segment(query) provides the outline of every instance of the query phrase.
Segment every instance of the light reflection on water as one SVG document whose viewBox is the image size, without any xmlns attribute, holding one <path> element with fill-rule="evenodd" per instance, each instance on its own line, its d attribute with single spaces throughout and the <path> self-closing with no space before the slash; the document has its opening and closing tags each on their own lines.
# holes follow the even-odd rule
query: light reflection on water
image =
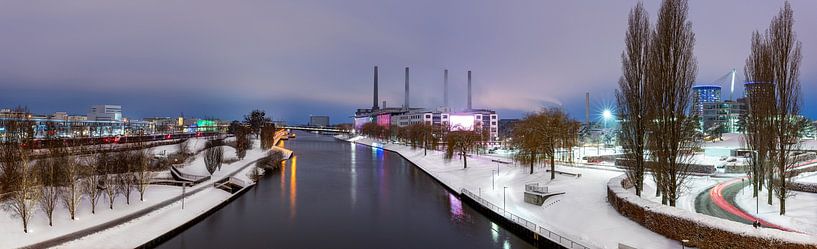
<svg viewBox="0 0 817 249">
<path fill-rule="evenodd" d="M 393 152 L 367 148 L 338 141 L 333 138 L 304 133 L 285 144 L 299 155 L 282 164 L 279 171 L 270 171 L 251 191 L 184 232 L 158 247 L 160 248 L 238 248 L 291 248 L 528 248 L 532 247 L 463 202 L 424 172 Z"/>
<path fill-rule="evenodd" d="M 297 162 L 298 156 L 294 156 L 294 157 L 290 159 L 291 163 L 290 184 L 290 218 L 293 219 L 295 218 L 296 209 L 297 191 Z"/>
<path fill-rule="evenodd" d="M 465 217 L 464 212 L 463 214 L 462 204 L 459 198 L 457 198 L 454 194 L 450 193 L 449 194 L 449 199 L 450 211 L 452 219 L 453 220 L 461 222 L 464 221 Z"/>
<path fill-rule="evenodd" d="M 350 163 L 350 173 L 351 183 L 350 188 L 351 202 L 351 206 L 354 207 L 357 202 L 357 176 L 356 167 L 357 163 L 356 148 L 358 145 L 354 143 L 349 143 L 350 147 L 350 154 L 351 158 Z"/>
</svg>

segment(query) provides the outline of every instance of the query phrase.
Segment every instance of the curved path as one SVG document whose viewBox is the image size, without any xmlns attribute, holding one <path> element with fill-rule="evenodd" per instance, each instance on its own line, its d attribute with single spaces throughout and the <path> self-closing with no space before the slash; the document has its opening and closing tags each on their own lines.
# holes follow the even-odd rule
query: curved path
<svg viewBox="0 0 817 249">
<path fill-rule="evenodd" d="M 759 221 L 761 226 L 779 229 L 785 231 L 796 232 L 798 231 L 774 224 L 753 216 L 744 210 L 738 207 L 734 200 L 738 193 L 748 183 L 748 177 L 743 177 L 720 183 L 701 193 L 696 197 L 695 204 L 696 212 L 712 216 L 739 222 L 750 225 L 755 221 Z"/>
</svg>

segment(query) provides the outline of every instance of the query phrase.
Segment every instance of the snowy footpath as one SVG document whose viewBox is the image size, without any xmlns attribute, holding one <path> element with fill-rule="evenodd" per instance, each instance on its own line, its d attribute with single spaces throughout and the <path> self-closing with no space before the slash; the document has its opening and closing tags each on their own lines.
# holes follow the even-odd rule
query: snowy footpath
<svg viewBox="0 0 817 249">
<path fill-rule="evenodd" d="M 640 248 L 681 248 L 681 244 L 649 230 L 621 215 L 606 202 L 606 187 L 609 180 L 622 174 L 617 171 L 557 165 L 556 170 L 581 175 L 581 177 L 557 174 L 555 180 L 550 181 L 550 173 L 540 166 L 534 167 L 534 174 L 529 174 L 530 167 L 493 162 L 497 158 L 474 155 L 468 158 L 468 167 L 464 169 L 462 160 L 454 159 L 448 161 L 443 158 L 443 152 L 429 150 L 427 156 L 422 149 L 412 149 L 407 146 L 396 144 L 388 144 L 362 137 L 354 137 L 348 141 L 393 151 L 400 154 L 451 189 L 460 192 L 465 189 L 486 200 L 497 207 L 504 207 L 510 213 L 534 223 L 538 226 L 590 248 L 619 248 L 619 244 Z M 550 192 L 564 192 L 564 194 L 548 198 L 544 204 L 539 206 L 524 202 L 525 185 L 533 183 L 548 187 Z"/>
<path fill-rule="evenodd" d="M 800 192 L 796 192 L 786 200 L 786 215 L 779 215 L 779 201 L 775 195 L 773 198 L 773 205 L 768 205 L 766 197 L 768 193 L 766 187 L 760 193 L 760 200 L 752 196 L 753 192 L 752 185 L 748 184 L 735 196 L 735 201 L 741 209 L 753 216 L 760 218 L 771 223 L 792 229 L 798 232 L 814 235 L 817 234 L 817 206 L 814 205 L 817 203 L 817 193 Z"/>
<path fill-rule="evenodd" d="M 13 248 L 35 246 L 55 246 L 61 248 L 133 248 L 144 244 L 168 232 L 205 213 L 231 198 L 232 194 L 214 187 L 215 182 L 232 176 L 243 182 L 246 189 L 254 184 L 247 175 L 254 167 L 254 162 L 267 155 L 268 150 L 260 150 L 256 142 L 255 149 L 249 150 L 243 160 L 223 165 L 221 170 L 215 172 L 210 180 L 185 189 L 184 208 L 182 210 L 182 188 L 174 186 L 154 185 L 149 186 L 144 201 L 140 201 L 137 193 L 132 193 L 130 206 L 125 204 L 125 198 L 120 196 L 115 199 L 114 209 L 109 209 L 107 198 L 103 196 L 98 202 L 95 214 L 91 214 L 90 201 L 84 196 L 79 207 L 76 220 L 70 220 L 67 212 L 62 206 L 54 212 L 54 227 L 49 227 L 46 216 L 38 210 L 31 222 L 31 232 L 23 233 L 19 219 L 5 215 L 0 216 L 0 248 Z M 206 172 L 201 152 L 194 160 L 180 170 L 186 173 L 201 175 Z M 230 147 L 225 147 L 225 155 L 228 159 L 236 152 Z M 284 151 L 287 158 L 291 152 L 284 149 L 276 148 Z M 198 143 L 193 143 L 189 146 L 196 148 Z M 129 216 L 136 216 L 131 219 L 121 220 Z M 107 228 L 112 222 L 116 225 Z M 89 235 L 87 231 L 95 231 Z M 99 228 L 106 228 L 98 232 Z"/>
</svg>

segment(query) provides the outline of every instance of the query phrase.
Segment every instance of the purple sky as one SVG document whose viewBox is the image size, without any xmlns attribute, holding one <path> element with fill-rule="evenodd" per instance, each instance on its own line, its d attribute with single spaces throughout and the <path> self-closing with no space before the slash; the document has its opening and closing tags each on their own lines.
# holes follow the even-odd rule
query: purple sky
<svg viewBox="0 0 817 249">
<path fill-rule="evenodd" d="M 594 110 L 611 102 L 620 72 L 620 60 L 627 14 L 636 1 L 302 1 L 121 1 L 99 0 L 75 1 L 4 1 L 0 17 L 0 107 L 26 105 L 38 114 L 59 111 L 81 114 L 92 104 L 123 104 L 126 116 L 138 118 L 157 115 L 174 116 L 179 114 L 236 119 L 253 108 L 265 109 L 269 115 L 295 123 L 305 122 L 310 114 L 331 116 L 333 122 L 348 121 L 355 108 L 371 107 L 372 65 L 380 65 L 380 97 L 393 107 L 403 103 L 403 66 L 412 67 L 412 105 L 431 107 L 442 104 L 442 69 L 449 68 L 453 107 L 464 107 L 465 70 L 474 71 L 474 106 L 500 109 L 500 117 L 515 117 L 545 105 L 561 104 L 577 118 L 583 118 L 584 92 L 590 91 Z M 750 35 L 755 30 L 765 28 L 784 2 L 764 0 L 725 0 L 721 1 L 690 1 L 690 16 L 697 39 L 695 54 L 699 63 L 698 82 L 714 81 L 733 68 L 738 68 L 738 82 L 742 82 Z M 817 118 L 816 84 L 817 80 L 817 0 L 793 0 L 798 38 L 803 44 L 802 80 L 805 114 Z M 645 2 L 654 23 L 659 1 Z"/>
</svg>

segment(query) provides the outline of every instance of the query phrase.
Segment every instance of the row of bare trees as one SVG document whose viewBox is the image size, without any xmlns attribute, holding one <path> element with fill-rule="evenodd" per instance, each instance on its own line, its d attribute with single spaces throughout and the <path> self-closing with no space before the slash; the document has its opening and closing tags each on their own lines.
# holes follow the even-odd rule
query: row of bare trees
<svg viewBox="0 0 817 249">
<path fill-rule="evenodd" d="M 379 125 L 378 124 L 373 122 L 369 122 L 361 126 L 360 133 L 371 138 L 378 139 L 389 139 L 391 136 L 391 134 L 388 127 L 383 126 Z"/>
<path fill-rule="evenodd" d="M 695 39 L 691 23 L 687 19 L 688 4 L 686 0 L 664 0 L 660 8 L 656 25 L 652 27 L 642 3 L 638 3 L 630 12 L 625 41 L 625 49 L 622 55 L 622 73 L 616 94 L 621 130 L 619 136 L 627 164 L 626 173 L 635 186 L 636 194 L 640 196 L 643 189 L 645 171 L 651 171 L 657 186 L 656 196 L 661 195 L 662 203 L 673 206 L 684 186 L 698 141 L 695 126 L 697 118 L 688 111 L 692 95 L 692 85 L 696 77 L 697 63 L 693 54 Z"/>
<path fill-rule="evenodd" d="M 580 123 L 570 117 L 562 110 L 558 108 L 547 108 L 538 112 L 528 114 L 515 125 L 511 137 L 512 147 L 517 151 L 513 159 L 521 164 L 530 166 L 530 174 L 534 174 L 534 166 L 548 162 L 551 168 L 551 179 L 555 179 L 555 162 L 558 156 L 557 153 L 560 149 L 572 152 L 572 148 L 578 145 L 578 135 L 580 127 Z"/>
<path fill-rule="evenodd" d="M 478 153 L 485 145 L 489 138 L 488 130 L 478 127 L 473 131 L 467 131 L 463 130 L 451 131 L 448 126 L 423 123 L 412 124 L 404 127 L 396 126 L 387 127 L 373 123 L 365 123 L 360 130 L 361 134 L 372 138 L 384 140 L 394 140 L 402 142 L 408 145 L 413 149 L 420 147 L 424 149 L 424 155 L 427 155 L 429 149 L 436 150 L 444 146 L 444 158 L 450 160 L 455 157 L 463 159 L 463 167 L 467 169 L 467 158 L 469 153 Z"/>
<path fill-rule="evenodd" d="M 146 150 L 140 149 L 113 152 L 98 145 L 95 149 L 99 153 L 82 156 L 74 156 L 64 141 L 58 139 L 44 140 L 47 155 L 43 159 L 31 160 L 32 149 L 30 145 L 33 141 L 33 122 L 24 115 L 20 116 L 4 120 L 2 125 L 6 130 L 4 140 L 0 147 L 0 200 L 4 209 L 12 212 L 13 216 L 20 218 L 24 232 L 29 232 L 29 222 L 38 207 L 47 217 L 51 226 L 54 222 L 53 215 L 60 205 L 64 207 L 72 220 L 76 219 L 76 214 L 83 196 L 87 196 L 91 206 L 91 212 L 95 213 L 96 204 L 103 194 L 109 198 L 109 206 L 112 210 L 114 201 L 120 194 L 125 197 L 126 203 L 130 204 L 130 197 L 133 190 L 139 192 L 140 200 L 144 200 L 144 195 L 155 173 L 150 163 L 150 158 Z"/>
<path fill-rule="evenodd" d="M 776 193 L 779 201 L 779 215 L 785 215 L 785 201 L 791 194 L 787 188 L 788 170 L 798 163 L 793 152 L 797 150 L 797 146 L 804 119 L 799 118 L 801 98 L 800 93 L 799 70 L 801 59 L 801 43 L 797 41 L 793 26 L 793 10 L 787 1 L 784 6 L 772 20 L 768 29 L 763 33 L 756 31 L 752 34 L 750 53 L 746 61 L 744 72 L 747 81 L 752 82 L 747 88 L 748 112 L 744 117 L 744 139 L 746 147 L 754 153 L 750 157 L 753 194 L 758 199 L 759 192 L 765 185 L 767 189 L 767 202 L 770 206 L 773 200 L 772 193 Z"/>
<path fill-rule="evenodd" d="M 427 150 L 430 148 L 435 151 L 440 145 L 440 138 L 446 134 L 446 129 L 442 126 L 423 123 L 418 123 L 403 127 L 397 127 L 397 139 L 400 140 L 409 145 L 414 149 L 420 147 L 424 149 L 424 155 L 427 155 Z"/>
</svg>

